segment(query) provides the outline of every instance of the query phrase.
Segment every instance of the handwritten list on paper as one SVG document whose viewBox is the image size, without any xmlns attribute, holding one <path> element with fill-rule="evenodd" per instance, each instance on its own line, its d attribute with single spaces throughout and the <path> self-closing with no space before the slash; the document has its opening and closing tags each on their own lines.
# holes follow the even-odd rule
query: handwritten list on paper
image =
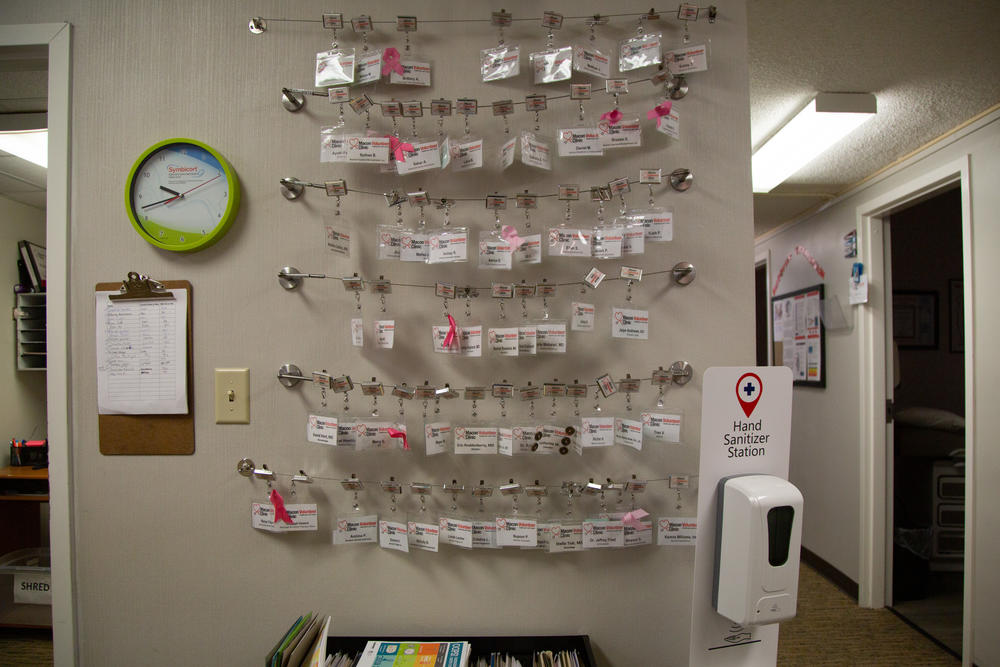
<svg viewBox="0 0 1000 667">
<path fill-rule="evenodd" d="M 98 385 L 98 414 L 188 414 L 186 353 L 187 335 L 187 290 L 171 290 L 173 299 L 111 301 L 109 296 L 118 292 L 96 292 L 96 330 Z"/>
</svg>

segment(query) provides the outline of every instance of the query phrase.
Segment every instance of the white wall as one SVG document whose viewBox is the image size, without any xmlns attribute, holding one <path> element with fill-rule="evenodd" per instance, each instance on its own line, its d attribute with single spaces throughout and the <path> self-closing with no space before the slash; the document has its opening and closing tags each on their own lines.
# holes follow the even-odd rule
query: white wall
<svg viewBox="0 0 1000 667">
<path fill-rule="evenodd" d="M 1000 279 L 994 256 L 1000 245 L 1000 194 L 995 186 L 1000 175 L 1000 114 L 995 113 L 974 126 L 975 131 L 958 133 L 827 209 L 756 244 L 758 251 L 769 250 L 777 267 L 797 244 L 806 246 L 826 271 L 826 298 L 836 295 L 846 304 L 851 261 L 842 257 L 841 238 L 858 224 L 858 207 L 964 155 L 971 155 L 972 246 L 965 251 L 973 267 L 973 291 L 974 349 L 966 351 L 974 360 L 975 392 L 973 428 L 975 435 L 973 557 L 977 566 L 974 572 L 974 643 L 972 659 L 980 665 L 1000 662 L 1000 649 L 990 625 L 1000 614 L 1000 577 L 992 566 L 1000 556 L 1000 512 L 994 480 L 1000 472 L 1000 452 L 994 444 L 1000 429 L 1000 416 L 990 403 L 1000 387 L 1000 356 L 993 342 L 1000 331 L 1000 304 L 991 292 Z M 856 326 L 847 332 L 827 332 L 827 367 L 830 372 L 826 390 L 796 388 L 793 409 L 793 432 L 790 480 L 802 489 L 805 502 L 803 544 L 856 581 L 859 575 L 859 407 L 858 394 L 861 384 L 858 376 L 860 343 Z M 783 292 L 819 282 L 808 263 L 800 257 L 793 259 L 778 291 Z M 872 275 L 872 291 L 882 290 L 881 277 Z M 857 323 L 857 313 L 848 311 L 848 323 Z"/>
<path fill-rule="evenodd" d="M 250 530 L 248 504 L 264 497 L 263 487 L 234 473 L 243 455 L 281 471 L 305 470 L 321 476 L 418 480 L 541 479 L 547 482 L 635 474 L 648 478 L 698 470 L 697 447 L 603 452 L 575 460 L 426 459 L 418 455 L 334 455 L 303 440 L 305 415 L 319 400 L 308 387 L 288 392 L 273 379 L 281 362 L 394 381 L 470 384 L 506 377 L 515 381 L 592 380 L 604 371 L 647 377 L 652 367 L 685 358 L 696 367 L 696 379 L 669 399 L 686 417 L 685 440 L 699 442 L 700 375 L 709 366 L 752 362 L 752 247 L 745 7 L 740 0 L 719 2 L 720 21 L 691 26 L 696 39 L 712 37 L 712 71 L 691 77 L 692 91 L 683 102 L 685 139 L 678 143 L 646 131 L 647 148 L 593 161 L 559 162 L 556 173 L 540 175 L 525 169 L 408 179 L 436 194 L 479 196 L 496 189 L 553 191 L 558 183 L 595 184 L 651 166 L 693 168 L 697 185 L 684 196 L 660 188 L 658 198 L 675 206 L 675 243 L 649 251 L 638 263 L 649 272 L 689 259 L 700 271 L 696 284 L 682 290 L 652 276 L 637 289 L 636 301 L 651 307 L 655 339 L 646 344 L 610 343 L 606 333 L 608 308 L 624 296 L 619 282 L 596 294 L 602 324 L 593 336 L 573 335 L 566 359 L 523 359 L 507 364 L 432 358 L 426 331 L 441 319 L 439 300 L 401 289 L 389 297 L 391 312 L 405 326 L 391 355 L 351 349 L 345 319 L 354 305 L 337 283 L 312 282 L 293 295 L 278 288 L 274 272 L 288 262 L 310 271 L 385 276 L 399 282 L 432 281 L 444 272 L 374 261 L 371 222 L 391 219 L 381 200 L 348 196 L 343 216 L 362 235 L 351 261 L 332 258 L 323 248 L 322 215 L 332 213 L 332 201 L 312 189 L 303 201 L 288 204 L 278 193 L 278 178 L 293 175 L 317 181 L 344 175 L 352 186 L 380 192 L 399 183 L 366 170 L 318 164 L 318 127 L 336 117 L 335 109 L 315 97 L 300 115 L 290 115 L 278 104 L 281 85 L 310 86 L 313 54 L 329 44 L 329 35 L 313 24 L 273 22 L 267 34 L 253 37 L 245 28 L 250 14 L 318 18 L 326 4 L 266 1 L 251 9 L 234 0 L 205 4 L 187 0 L 179 3 L 15 3 L 4 11 L 5 23 L 68 21 L 73 24 L 72 377 L 80 659 L 83 664 L 246 664 L 260 659 L 294 616 L 309 608 L 334 614 L 334 633 L 590 634 L 606 665 L 686 662 L 694 550 L 645 549 L 558 559 L 535 552 L 397 554 L 372 548 L 331 548 L 328 536 L 337 512 L 349 510 L 351 497 L 334 484 L 318 482 L 298 496 L 319 503 L 320 533 L 273 537 Z M 193 282 L 195 455 L 190 457 L 105 457 L 98 454 L 95 385 L 93 284 L 122 278 L 130 270 Z M 133 160 L 155 141 L 176 136 L 197 138 L 216 147 L 235 165 L 243 184 L 242 213 L 227 238 L 205 252 L 181 256 L 159 252 L 133 233 L 122 207 L 122 189 Z M 495 43 L 496 33 L 485 25 L 422 26 L 413 42 L 436 62 L 435 87 L 414 97 L 522 98 L 530 89 L 523 77 L 511 86 L 476 84 L 477 50 Z M 211 398 L 214 367 L 251 367 L 251 426 L 215 426 Z M 404 11 L 422 17 L 487 17 L 496 6 L 480 1 L 459 6 L 425 1 L 404 5 L 382 1 L 342 8 L 346 16 L 364 11 L 384 20 Z M 547 261 L 512 278 L 578 280 L 591 263 Z M 652 514 L 674 513 L 675 494 L 654 484 L 643 503 Z M 527 53 L 545 42 L 542 28 L 524 23 L 507 32 Z M 642 115 L 659 100 L 648 84 L 638 84 L 623 106 Z M 574 16 L 610 11 L 606 2 L 557 2 L 549 8 Z M 477 205 L 459 207 L 454 220 L 485 230 L 492 219 Z M 496 147 L 502 125 L 485 111 L 472 124 Z M 561 220 L 562 208 L 547 200 L 533 217 L 537 229 Z M 463 266 L 447 274 L 454 282 L 481 284 L 495 277 Z M 617 21 L 599 34 L 610 41 L 633 32 L 634 23 Z M 496 306 L 481 298 L 473 310 L 488 323 L 495 321 Z M 586 39 L 586 29 L 568 20 L 560 39 Z M 575 105 L 554 100 L 552 113 L 572 123 Z M 556 314 L 565 313 L 576 288 L 566 288 L 553 304 Z M 369 490 L 362 498 L 369 508 L 386 509 L 384 494 Z M 541 13 L 532 2 L 505 5 L 515 16 Z M 680 44 L 681 28 L 664 20 L 667 44 Z M 591 118 L 611 108 L 601 95 L 586 107 Z M 365 295 L 364 318 L 374 319 L 377 300 Z M 581 201 L 575 213 L 593 220 L 593 206 Z M 413 94 L 381 88 L 375 99 Z M 410 429 L 418 428 L 418 406 L 409 407 Z M 635 402 L 646 406 L 656 398 L 647 388 Z M 528 126 L 529 115 L 512 118 L 513 130 Z M 402 42 L 380 25 L 380 39 Z M 450 120 L 447 129 L 459 135 L 461 122 Z M 694 491 L 681 499 L 694 512 Z M 637 189 L 631 201 L 645 202 L 646 193 Z M 435 497 L 432 512 L 451 503 Z M 614 11 L 646 11 L 636 3 Z M 373 113 L 374 128 L 391 127 Z"/>
<path fill-rule="evenodd" d="M 3 442 L 7 442 L 10 438 L 44 438 L 46 434 L 46 389 L 44 372 L 16 370 L 14 326 L 0 326 L 0 421 L 7 430 Z M 16 261 L 19 256 L 18 241 L 26 240 L 45 246 L 45 211 L 0 196 L 0 279 L 7 290 L 9 306 L 14 307 L 13 285 L 19 281 Z M 0 447 L 0 468 L 9 464 L 9 449 L 5 443 Z"/>
</svg>

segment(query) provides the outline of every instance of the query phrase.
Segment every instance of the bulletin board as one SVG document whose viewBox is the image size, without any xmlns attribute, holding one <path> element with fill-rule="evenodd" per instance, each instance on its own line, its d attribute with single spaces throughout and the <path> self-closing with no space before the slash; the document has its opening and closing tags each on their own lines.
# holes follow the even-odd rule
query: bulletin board
<svg viewBox="0 0 1000 667">
<path fill-rule="evenodd" d="M 825 364 L 825 329 L 821 315 L 824 292 L 824 284 L 819 284 L 771 298 L 773 323 L 772 338 L 775 350 L 774 360 L 780 359 L 780 365 L 788 366 L 793 372 L 793 385 L 826 388 Z"/>
</svg>

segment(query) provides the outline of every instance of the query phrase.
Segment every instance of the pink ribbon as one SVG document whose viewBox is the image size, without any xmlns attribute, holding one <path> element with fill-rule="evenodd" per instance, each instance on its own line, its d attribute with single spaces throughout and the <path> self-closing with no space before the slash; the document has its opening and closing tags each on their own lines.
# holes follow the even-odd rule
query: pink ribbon
<svg viewBox="0 0 1000 667">
<path fill-rule="evenodd" d="M 405 155 L 407 151 L 411 153 L 415 151 L 414 146 L 410 143 L 404 143 L 399 139 L 391 135 L 386 135 L 390 140 L 390 149 L 397 162 L 405 162 Z"/>
<path fill-rule="evenodd" d="M 408 444 L 406 432 L 392 428 L 388 428 L 387 431 L 388 435 L 392 438 L 401 438 L 403 443 L 403 449 L 409 452 L 410 448 Z"/>
<path fill-rule="evenodd" d="M 449 329 L 446 336 L 444 340 L 444 347 L 450 347 L 455 340 L 456 336 L 456 324 L 454 318 L 448 313 L 447 318 L 449 322 Z"/>
<path fill-rule="evenodd" d="M 404 69 L 400 62 L 400 55 L 397 49 L 393 47 L 389 47 L 383 50 L 383 57 L 382 74 L 383 76 L 387 74 L 391 71 L 395 71 L 396 73 L 401 75 L 404 73 Z"/>
<path fill-rule="evenodd" d="M 513 226 L 505 225 L 501 231 L 501 237 L 511 243 L 514 250 L 516 250 L 526 241 L 517 235 L 517 231 Z"/>
<path fill-rule="evenodd" d="M 651 120 L 656 118 L 659 127 L 660 118 L 669 115 L 672 107 L 672 101 L 667 100 L 647 112 L 647 118 Z"/>
<path fill-rule="evenodd" d="M 600 118 L 603 120 L 608 120 L 610 125 L 615 125 L 622 119 L 623 115 L 619 109 L 616 108 L 611 111 L 603 113 Z"/>
<path fill-rule="evenodd" d="M 626 513 L 623 517 L 623 522 L 624 524 L 636 529 L 640 529 L 642 525 L 640 520 L 645 517 L 649 516 L 648 512 L 640 508 Z"/>
<path fill-rule="evenodd" d="M 288 524 L 293 524 L 293 521 L 287 511 L 282 497 L 276 489 L 272 489 L 269 498 L 274 508 L 275 517 L 274 521 L 283 521 Z"/>
</svg>

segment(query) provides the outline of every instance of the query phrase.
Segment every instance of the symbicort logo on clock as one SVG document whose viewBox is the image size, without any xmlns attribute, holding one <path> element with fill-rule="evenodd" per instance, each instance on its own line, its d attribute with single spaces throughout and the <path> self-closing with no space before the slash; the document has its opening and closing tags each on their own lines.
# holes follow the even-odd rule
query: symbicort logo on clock
<svg viewBox="0 0 1000 667">
<path fill-rule="evenodd" d="M 759 376 L 753 373 L 745 373 L 739 379 L 736 384 L 736 392 L 739 403 L 747 418 L 751 416 L 763 392 L 763 384 Z"/>
<path fill-rule="evenodd" d="M 195 176 L 198 177 L 203 176 L 205 172 L 204 168 L 193 166 L 184 166 L 171 164 L 167 166 L 168 174 L 173 175 Z"/>
</svg>

